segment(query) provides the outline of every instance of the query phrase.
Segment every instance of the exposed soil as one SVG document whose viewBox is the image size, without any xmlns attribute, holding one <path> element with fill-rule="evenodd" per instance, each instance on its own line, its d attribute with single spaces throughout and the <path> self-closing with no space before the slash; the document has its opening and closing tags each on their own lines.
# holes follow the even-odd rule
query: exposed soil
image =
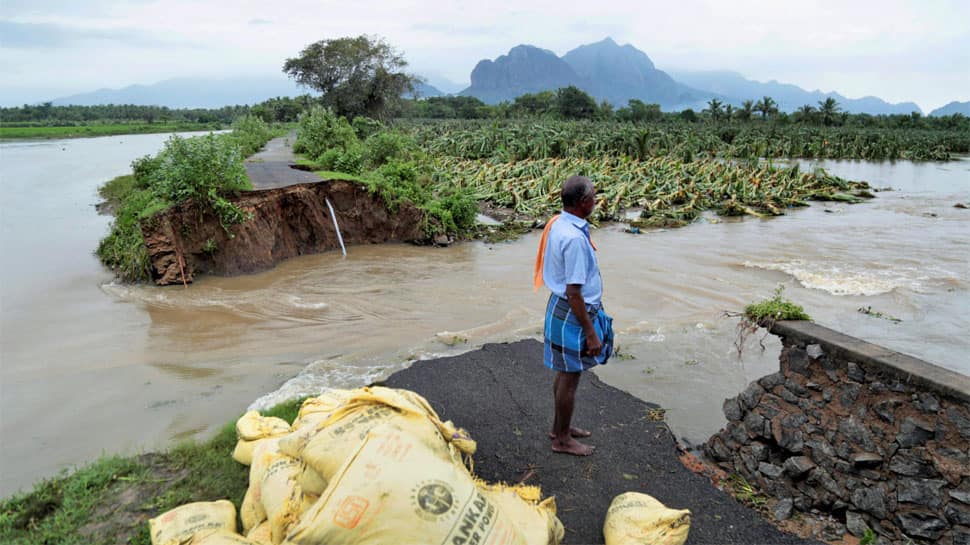
<svg viewBox="0 0 970 545">
<path fill-rule="evenodd" d="M 187 469 L 174 467 L 165 454 L 148 453 L 138 457 L 138 461 L 149 469 L 150 475 L 147 479 L 135 482 L 118 481 L 106 493 L 105 500 L 90 518 L 92 521 L 78 529 L 78 534 L 95 542 L 123 545 L 127 544 L 132 536 L 153 516 L 158 515 L 152 505 L 154 499 L 164 495 L 172 486 L 189 475 Z"/>
<path fill-rule="evenodd" d="M 273 189 L 246 192 L 231 201 L 253 217 L 246 222 L 231 226 L 228 233 L 213 214 L 205 212 L 195 203 L 184 203 L 160 214 L 143 224 L 143 234 L 150 261 L 152 278 L 159 286 L 191 282 L 196 274 L 237 275 L 267 270 L 287 258 L 341 249 L 326 200 L 332 203 L 345 245 L 373 243 L 420 241 L 424 239 L 424 214 L 414 206 L 403 204 L 392 212 L 380 196 L 372 194 L 361 184 L 345 181 L 325 181 L 317 183 L 304 183 Z"/>
</svg>

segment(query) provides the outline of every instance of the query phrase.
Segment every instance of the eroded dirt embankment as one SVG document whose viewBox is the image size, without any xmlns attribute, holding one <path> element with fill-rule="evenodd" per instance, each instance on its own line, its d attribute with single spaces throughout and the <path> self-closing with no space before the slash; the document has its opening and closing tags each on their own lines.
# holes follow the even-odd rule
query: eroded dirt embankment
<svg viewBox="0 0 970 545">
<path fill-rule="evenodd" d="M 410 204 L 401 204 L 393 213 L 380 196 L 372 194 L 362 185 L 346 181 L 326 181 L 288 186 L 283 188 L 246 192 L 231 201 L 252 216 L 249 220 L 234 226 L 227 233 L 212 213 L 203 211 L 196 203 L 186 203 L 159 214 L 143 224 L 142 228 L 153 280 L 159 285 L 191 282 L 196 274 L 237 275 L 265 270 L 288 258 L 339 249 L 339 242 L 326 201 L 331 200 L 345 245 L 369 243 L 418 241 L 424 238 L 424 214 Z"/>
</svg>

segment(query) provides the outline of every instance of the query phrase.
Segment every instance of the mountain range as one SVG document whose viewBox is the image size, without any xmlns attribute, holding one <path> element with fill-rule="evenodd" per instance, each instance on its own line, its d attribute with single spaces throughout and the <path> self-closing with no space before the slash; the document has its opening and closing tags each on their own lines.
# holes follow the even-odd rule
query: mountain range
<svg viewBox="0 0 970 545">
<path fill-rule="evenodd" d="M 773 97 L 781 111 L 791 112 L 806 104 L 814 106 L 828 98 L 834 98 L 848 113 L 903 114 L 923 111 L 913 102 L 892 104 L 873 96 L 851 99 L 834 92 L 808 91 L 797 86 L 774 81 L 758 82 L 732 71 L 668 72 L 658 69 L 645 53 L 631 45 L 619 45 L 610 37 L 598 42 L 580 46 L 559 57 L 554 52 L 531 45 L 519 45 L 493 60 L 485 59 L 477 63 L 470 75 L 471 85 L 457 93 L 458 86 L 435 74 L 417 87 L 416 94 L 421 97 L 439 96 L 451 93 L 476 97 L 489 104 L 512 100 L 525 93 L 535 93 L 572 85 L 584 90 L 600 101 L 604 100 L 618 107 L 625 106 L 631 98 L 658 104 L 665 110 L 703 109 L 711 98 L 739 107 L 745 100 L 757 101 L 764 96 Z M 293 96 L 311 92 L 280 76 L 218 79 L 206 78 L 180 78 L 167 80 L 151 85 L 134 85 L 119 89 L 105 89 L 54 99 L 54 105 L 135 104 L 151 104 L 179 108 L 205 107 L 212 108 L 236 104 L 254 104 L 275 96 Z M 969 116 L 970 102 L 955 102 L 934 111 L 930 115 L 948 115 L 959 111 Z"/>
<path fill-rule="evenodd" d="M 274 97 L 283 96 L 296 96 L 310 92 L 284 77 L 239 77 L 222 79 L 204 78 L 178 78 L 166 80 L 150 85 L 133 85 L 118 89 L 101 89 L 91 92 L 73 95 L 52 100 L 54 106 L 69 105 L 125 104 L 166 106 L 170 108 L 218 108 L 228 105 L 252 105 Z"/>
<path fill-rule="evenodd" d="M 488 104 L 514 100 L 518 96 L 572 85 L 584 90 L 599 100 L 605 100 L 617 106 L 625 106 L 631 97 L 670 108 L 682 105 L 695 105 L 714 95 L 690 88 L 673 80 L 668 74 L 656 69 L 646 54 L 629 45 L 621 47 L 608 37 L 603 41 L 578 47 L 570 51 L 561 58 L 551 51 L 528 45 L 520 45 L 494 60 L 481 60 L 471 72 L 471 86 L 461 91 L 461 95 L 476 97 Z"/>
<path fill-rule="evenodd" d="M 970 101 L 962 102 L 954 101 L 932 111 L 929 115 L 934 117 L 939 116 L 947 116 L 959 113 L 967 117 L 970 117 Z"/>
<path fill-rule="evenodd" d="M 739 107 L 745 100 L 756 101 L 766 95 L 777 101 L 779 110 L 791 112 L 806 104 L 814 106 L 830 97 L 838 101 L 843 110 L 852 113 L 889 114 L 908 114 L 921 109 L 913 102 L 891 104 L 876 97 L 850 99 L 839 94 L 805 90 L 793 85 L 772 81 L 765 83 L 750 80 L 735 72 L 724 71 L 667 73 L 657 68 L 645 53 L 629 44 L 621 46 L 609 37 L 599 42 L 580 46 L 559 57 L 550 51 L 529 45 L 516 46 L 507 54 L 492 60 L 481 60 L 471 73 L 471 86 L 462 91 L 462 95 L 477 97 L 488 104 L 511 100 L 524 93 L 532 93 L 572 85 L 584 90 L 598 100 L 605 100 L 618 107 L 625 106 L 630 99 L 659 104 L 664 110 L 702 109 L 711 98 Z"/>
<path fill-rule="evenodd" d="M 869 96 L 856 99 L 851 99 L 834 92 L 824 93 L 820 90 L 808 91 L 791 84 L 780 83 L 776 81 L 760 82 L 747 79 L 737 72 L 725 71 L 704 71 L 700 72 L 672 72 L 672 76 L 679 81 L 696 88 L 701 88 L 728 98 L 729 103 L 739 105 L 738 101 L 749 100 L 756 101 L 764 96 L 769 96 L 777 102 L 779 110 L 791 112 L 806 104 L 816 107 L 818 102 L 831 98 L 835 99 L 844 111 L 851 113 L 890 114 L 908 114 L 914 111 L 921 112 L 919 106 L 912 102 L 891 104 L 877 97 Z"/>
</svg>

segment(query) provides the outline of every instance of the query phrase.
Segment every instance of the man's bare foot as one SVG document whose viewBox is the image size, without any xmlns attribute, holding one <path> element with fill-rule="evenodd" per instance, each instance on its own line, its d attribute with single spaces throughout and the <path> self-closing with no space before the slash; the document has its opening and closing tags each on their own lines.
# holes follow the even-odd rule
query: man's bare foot
<svg viewBox="0 0 970 545">
<path fill-rule="evenodd" d="M 570 437 L 565 441 L 559 441 L 558 439 L 554 439 L 552 443 L 552 449 L 554 452 L 568 454 L 578 456 L 587 456 L 592 454 L 595 449 L 595 447 L 581 443 Z"/>
<path fill-rule="evenodd" d="M 570 433 L 571 437 L 576 438 L 584 438 L 592 436 L 592 432 L 576 427 L 570 427 Z M 550 439 L 555 439 L 555 434 L 550 431 L 548 435 Z"/>
</svg>

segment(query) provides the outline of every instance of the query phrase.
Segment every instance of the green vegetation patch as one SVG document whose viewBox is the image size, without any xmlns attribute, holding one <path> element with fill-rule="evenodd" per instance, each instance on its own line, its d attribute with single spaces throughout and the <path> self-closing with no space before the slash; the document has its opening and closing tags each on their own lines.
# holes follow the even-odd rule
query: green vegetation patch
<svg viewBox="0 0 970 545">
<path fill-rule="evenodd" d="M 387 128 L 378 121 L 358 116 L 352 123 L 324 108 L 318 106 L 302 117 L 294 151 L 305 155 L 301 163 L 310 165 L 322 178 L 358 181 L 366 185 L 371 192 L 380 195 L 391 210 L 396 211 L 404 202 L 423 210 L 425 217 L 424 233 L 429 239 L 441 234 L 469 236 L 475 226 L 477 202 L 469 192 L 457 186 L 436 183 L 433 166 L 427 155 L 410 136 Z"/>
<path fill-rule="evenodd" d="M 783 297 L 784 286 L 778 286 L 771 298 L 746 306 L 744 310 L 744 315 L 751 320 L 760 324 L 782 320 L 811 320 L 802 306 L 798 305 Z"/>
<path fill-rule="evenodd" d="M 413 137 L 421 146 L 438 154 L 468 159 L 492 159 L 504 161 L 549 158 L 597 158 L 605 156 L 626 157 L 643 160 L 660 156 L 671 156 L 686 160 L 697 158 L 740 159 L 744 160 L 784 158 L 892 160 L 951 160 L 956 155 L 970 152 L 970 134 L 967 120 L 922 119 L 927 126 L 817 126 L 754 120 L 702 123 L 662 114 L 663 118 L 648 116 L 637 119 L 619 115 L 627 109 L 620 109 L 615 119 L 572 120 L 551 118 L 542 113 L 540 118 L 471 120 L 402 120 L 395 122 L 395 127 Z"/>
<path fill-rule="evenodd" d="M 173 135 L 157 155 L 140 157 L 132 163 L 133 174 L 111 180 L 99 189 L 99 194 L 104 198 L 116 216 L 109 233 L 99 244 L 97 253 L 102 262 L 127 281 L 150 280 L 149 262 L 142 233 L 142 225 L 156 214 L 173 206 L 190 201 L 200 203 L 204 211 L 214 214 L 227 232 L 234 225 L 246 220 L 246 214 L 228 199 L 251 186 L 243 165 L 243 159 L 260 148 L 277 133 L 258 118 L 247 116 L 236 121 L 232 133 L 184 138 Z"/>
<path fill-rule="evenodd" d="M 228 499 L 239 508 L 248 485 L 248 468 L 234 461 L 231 456 L 237 440 L 234 422 L 226 425 L 209 441 L 183 443 L 164 453 L 124 457 L 106 457 L 76 471 L 37 483 L 32 491 L 0 501 L 0 542 L 12 545 L 103 545 L 121 543 L 150 545 L 147 520 L 173 508 L 189 502 Z M 264 412 L 268 416 L 277 416 L 291 422 L 295 419 L 302 400 L 292 400 Z"/>
</svg>

